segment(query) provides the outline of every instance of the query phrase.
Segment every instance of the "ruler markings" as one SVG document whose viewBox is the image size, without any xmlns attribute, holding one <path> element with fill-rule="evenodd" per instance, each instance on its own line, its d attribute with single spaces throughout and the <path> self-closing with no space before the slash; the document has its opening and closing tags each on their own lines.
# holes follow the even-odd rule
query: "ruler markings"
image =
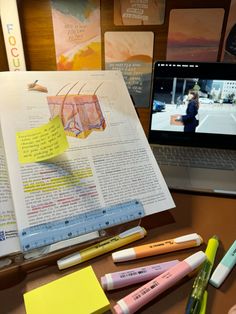
<svg viewBox="0 0 236 314">
<path fill-rule="evenodd" d="M 19 234 L 21 245 L 24 252 L 61 241 L 65 240 L 95 231 L 101 230 L 116 225 L 143 217 L 145 215 L 143 207 L 139 201 L 135 200 L 104 208 L 94 210 L 88 213 L 84 213 L 70 217 L 70 218 L 58 220 L 34 226 L 23 229 Z"/>
</svg>

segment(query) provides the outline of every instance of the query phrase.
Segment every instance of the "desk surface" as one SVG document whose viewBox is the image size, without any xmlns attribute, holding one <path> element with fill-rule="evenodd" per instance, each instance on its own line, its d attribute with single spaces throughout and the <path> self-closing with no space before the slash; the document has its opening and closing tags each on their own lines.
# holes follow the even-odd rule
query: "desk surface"
<svg viewBox="0 0 236 314">
<path fill-rule="evenodd" d="M 139 244 L 162 240 L 193 232 L 197 232 L 205 239 L 201 249 L 205 249 L 208 238 L 215 234 L 219 236 L 221 241 L 216 260 L 217 264 L 229 246 L 236 238 L 235 218 L 236 208 L 236 200 L 228 198 L 178 193 L 172 193 L 176 204 L 176 208 L 168 212 L 161 213 L 144 220 L 145 227 L 149 228 L 147 237 L 139 242 Z M 176 252 L 123 264 L 118 266 L 114 265 L 110 253 L 76 267 L 61 272 L 54 266 L 39 270 L 27 275 L 25 279 L 11 288 L 0 291 L 0 314 L 25 314 L 23 299 L 23 293 L 88 265 L 92 265 L 99 279 L 105 272 L 109 272 L 156 263 L 178 258 L 180 260 L 197 251 L 197 249 L 191 249 L 183 251 Z M 49 0 L 25 0 L 19 1 L 19 8 L 26 60 L 28 70 L 55 70 L 55 50 L 53 42 L 53 33 Z M 183 313 L 188 295 L 191 289 L 193 279 L 189 279 L 172 288 L 142 309 L 142 313 L 178 314 Z M 219 290 L 209 286 L 208 313 L 219 314 L 227 313 L 230 307 L 236 303 L 236 283 L 235 279 L 236 269 L 235 269 Z M 164 59 L 166 38 L 168 30 L 168 19 L 164 24 L 156 27 L 158 49 L 154 49 L 154 59 Z M 102 18 L 104 23 L 102 32 L 114 30 L 112 19 L 112 1 L 102 0 Z M 112 305 L 121 298 L 132 291 L 135 287 L 133 287 L 107 293 Z M 140 119 L 146 133 L 149 125 L 149 108 L 139 108 Z M 167 2 L 167 18 L 173 6 L 189 7 L 189 0 L 176 1 L 172 0 Z M 0 49 L 0 70 L 8 70 L 5 50 Z M 231 1 L 214 0 L 214 6 L 226 6 L 226 14 Z M 201 1 L 202 8 L 210 5 L 206 1 Z M 0 31 L 0 41 L 3 47 L 3 35 Z"/>
<path fill-rule="evenodd" d="M 148 229 L 148 236 L 144 239 L 140 240 L 138 244 L 142 244 L 159 240 L 163 240 L 185 234 L 195 232 L 199 233 L 203 237 L 204 242 L 200 249 L 205 250 L 206 244 L 209 238 L 214 234 L 218 235 L 221 241 L 217 254 L 216 263 L 218 263 L 227 249 L 236 237 L 235 219 L 236 215 L 236 199 L 221 197 L 173 192 L 172 194 L 176 204 L 176 208 L 169 211 L 153 215 L 143 221 L 143 225 Z M 111 254 L 103 255 L 83 264 L 64 271 L 59 271 L 56 266 L 51 266 L 28 274 L 26 278 L 18 284 L 10 288 L 6 289 L 0 291 L 0 314 L 25 314 L 23 298 L 23 293 L 44 284 L 91 264 L 99 280 L 104 273 L 162 262 L 174 259 L 183 259 L 199 250 L 196 248 L 186 250 L 124 263 L 121 265 L 114 265 L 111 258 Z M 140 313 L 152 313 L 169 314 L 184 313 L 187 298 L 192 286 L 193 279 L 186 278 L 186 279 L 157 298 L 151 303 L 144 307 Z M 236 270 L 235 268 L 219 290 L 209 285 L 208 290 L 209 294 L 207 307 L 208 309 L 207 313 L 218 314 L 228 313 L 228 311 L 236 302 Z M 113 307 L 116 301 L 133 291 L 137 286 L 106 293 Z"/>
</svg>

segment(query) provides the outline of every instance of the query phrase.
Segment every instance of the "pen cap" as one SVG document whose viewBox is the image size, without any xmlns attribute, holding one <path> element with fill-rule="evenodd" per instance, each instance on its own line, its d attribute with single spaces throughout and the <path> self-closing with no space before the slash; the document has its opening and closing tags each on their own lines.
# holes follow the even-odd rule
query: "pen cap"
<svg viewBox="0 0 236 314">
<path fill-rule="evenodd" d="M 142 238 L 147 234 L 147 232 L 144 228 L 140 226 L 136 226 L 121 233 L 119 235 L 120 238 L 124 238 L 137 234 Z M 133 242 L 132 240 L 131 242 Z"/>
<path fill-rule="evenodd" d="M 78 251 L 77 253 L 74 253 L 59 260 L 57 262 L 58 267 L 60 270 L 73 266 L 77 264 L 81 261 L 81 256 Z"/>
<path fill-rule="evenodd" d="M 129 248 L 127 249 L 126 249 L 112 253 L 112 258 L 114 262 L 121 262 L 129 260 L 132 260 L 136 258 L 136 256 L 134 248 Z"/>
<path fill-rule="evenodd" d="M 223 282 L 228 275 L 230 273 L 231 269 L 227 267 L 220 263 L 216 268 L 212 275 L 210 279 L 210 283 L 215 287 L 218 288 Z"/>
<path fill-rule="evenodd" d="M 218 237 L 214 236 L 208 240 L 207 248 L 206 249 L 205 253 L 207 257 L 207 258 L 213 266 L 214 263 L 216 252 L 219 245 Z"/>
<path fill-rule="evenodd" d="M 174 239 L 174 242 L 179 244 L 182 243 L 186 243 L 190 241 L 194 241 L 196 242 L 196 246 L 199 246 L 203 241 L 203 240 L 200 235 L 197 234 L 197 233 L 194 233 L 190 234 L 178 237 Z"/>
<path fill-rule="evenodd" d="M 105 276 L 102 276 L 101 279 L 101 285 L 104 290 L 107 290 L 107 281 Z"/>
<path fill-rule="evenodd" d="M 198 252 L 190 256 L 184 260 L 191 268 L 193 270 L 203 263 L 204 262 L 206 258 L 206 254 L 202 251 L 198 251 Z"/>
</svg>

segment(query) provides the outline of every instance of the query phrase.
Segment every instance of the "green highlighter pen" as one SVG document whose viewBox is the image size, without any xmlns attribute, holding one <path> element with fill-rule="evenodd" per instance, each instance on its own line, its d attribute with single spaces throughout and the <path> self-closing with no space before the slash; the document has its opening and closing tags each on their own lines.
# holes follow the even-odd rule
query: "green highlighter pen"
<svg viewBox="0 0 236 314">
<path fill-rule="evenodd" d="M 215 258 L 217 249 L 219 245 L 218 237 L 217 236 L 213 236 L 213 237 L 209 239 L 207 247 L 205 253 L 207 257 L 207 258 L 203 264 L 193 284 L 193 288 L 189 298 L 188 301 L 185 313 L 188 314 L 199 314 L 200 312 L 202 299 L 208 283 L 211 273 Z"/>
<path fill-rule="evenodd" d="M 207 303 L 208 293 L 206 289 L 205 291 L 202 299 L 201 306 L 199 314 L 205 314 L 206 312 Z"/>
</svg>

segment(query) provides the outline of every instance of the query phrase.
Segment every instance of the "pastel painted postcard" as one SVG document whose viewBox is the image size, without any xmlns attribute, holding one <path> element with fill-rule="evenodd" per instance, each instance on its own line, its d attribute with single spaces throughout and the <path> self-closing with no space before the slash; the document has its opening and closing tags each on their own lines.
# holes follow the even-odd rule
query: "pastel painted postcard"
<svg viewBox="0 0 236 314">
<path fill-rule="evenodd" d="M 101 40 L 100 17 L 100 0 L 94 0 L 70 1 L 62 0 L 51 0 L 52 16 L 57 65 L 58 70 L 101 70 Z"/>
<path fill-rule="evenodd" d="M 213 62 L 217 61 L 218 54 L 224 16 L 224 9 L 219 8 L 207 9 L 179 9 L 171 10 L 169 24 L 166 59 L 176 61 L 180 60 L 187 61 L 204 61 Z"/>
<path fill-rule="evenodd" d="M 149 107 L 151 80 L 152 69 L 153 51 L 153 46 L 154 36 L 153 32 L 106 32 L 104 37 L 105 51 L 105 66 L 106 70 L 120 70 L 122 73 L 130 94 L 136 107 Z"/>
<path fill-rule="evenodd" d="M 114 24 L 117 25 L 159 25 L 164 23 L 165 9 L 165 0 L 114 0 Z"/>
<path fill-rule="evenodd" d="M 222 52 L 222 56 L 221 60 L 227 62 L 236 62 L 236 0 L 232 0 L 228 17 L 225 35 L 223 47 Z"/>
</svg>

